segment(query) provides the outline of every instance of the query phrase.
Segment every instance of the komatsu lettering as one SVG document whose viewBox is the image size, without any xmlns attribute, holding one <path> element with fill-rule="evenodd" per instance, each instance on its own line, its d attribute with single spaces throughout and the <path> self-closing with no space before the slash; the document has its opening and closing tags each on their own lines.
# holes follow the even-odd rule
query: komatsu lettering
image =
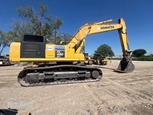
<svg viewBox="0 0 153 115">
<path fill-rule="evenodd" d="M 114 28 L 114 26 L 105 26 L 101 27 L 101 29 L 107 29 Z"/>
</svg>

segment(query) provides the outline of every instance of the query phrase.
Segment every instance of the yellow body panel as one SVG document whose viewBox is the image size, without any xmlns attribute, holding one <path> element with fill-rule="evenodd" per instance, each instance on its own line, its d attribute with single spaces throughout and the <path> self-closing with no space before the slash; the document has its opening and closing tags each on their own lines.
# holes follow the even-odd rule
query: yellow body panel
<svg viewBox="0 0 153 115">
<path fill-rule="evenodd" d="M 54 59 L 50 58 L 49 59 L 45 58 L 20 58 L 21 63 L 22 62 L 27 62 L 25 61 L 30 62 L 56 62 L 54 61 L 59 62 L 64 62 L 62 61 L 67 62 L 81 61 L 84 61 L 84 59 L 70 58 L 72 59 L 62 58 L 52 58 Z"/>
<path fill-rule="evenodd" d="M 10 61 L 15 62 L 19 62 L 20 60 L 20 43 L 14 42 L 12 42 L 10 46 L 10 51 L 9 55 Z"/>
<path fill-rule="evenodd" d="M 46 44 L 45 53 L 46 60 L 47 59 L 56 57 L 55 56 L 55 52 L 54 48 L 55 50 L 55 45 L 51 44 Z"/>
<path fill-rule="evenodd" d="M 65 46 L 65 49 L 68 51 L 65 51 L 66 58 L 74 58 L 74 49 L 67 49 L 67 46 Z"/>
<path fill-rule="evenodd" d="M 46 44 L 45 51 L 45 58 L 21 58 L 20 55 L 20 43 L 13 42 L 12 44 L 11 42 L 10 51 L 10 61 L 15 62 L 56 62 L 54 61 L 59 62 L 64 62 L 62 61 L 67 62 L 82 61 L 86 60 L 84 59 L 84 55 L 80 53 L 74 53 L 74 49 L 69 49 L 68 51 L 66 45 L 65 48 L 65 57 L 61 58 L 62 57 L 58 58 L 55 58 L 55 49 L 56 45 L 52 44 Z"/>
</svg>

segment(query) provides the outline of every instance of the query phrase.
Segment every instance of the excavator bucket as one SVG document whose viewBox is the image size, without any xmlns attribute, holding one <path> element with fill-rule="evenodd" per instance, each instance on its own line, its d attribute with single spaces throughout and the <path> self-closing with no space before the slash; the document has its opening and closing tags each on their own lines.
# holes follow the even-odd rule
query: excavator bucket
<svg viewBox="0 0 153 115">
<path fill-rule="evenodd" d="M 134 72 L 132 71 L 136 68 L 135 67 L 131 60 L 129 61 L 128 61 L 122 59 L 119 64 L 118 68 L 114 70 L 116 72 L 125 73 Z"/>
</svg>

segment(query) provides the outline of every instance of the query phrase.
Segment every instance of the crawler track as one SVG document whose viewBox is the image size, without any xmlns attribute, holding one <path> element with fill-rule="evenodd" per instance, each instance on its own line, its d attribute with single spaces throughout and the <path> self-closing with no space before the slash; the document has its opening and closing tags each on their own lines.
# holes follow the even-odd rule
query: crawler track
<svg viewBox="0 0 153 115">
<path fill-rule="evenodd" d="M 29 87 L 38 86 L 51 85 L 66 84 L 77 83 L 94 82 L 99 81 L 102 77 L 102 72 L 100 69 L 93 66 L 88 66 L 70 65 L 55 65 L 57 66 L 43 67 L 28 68 L 21 71 L 18 76 L 18 82 L 22 85 L 20 86 Z"/>
</svg>

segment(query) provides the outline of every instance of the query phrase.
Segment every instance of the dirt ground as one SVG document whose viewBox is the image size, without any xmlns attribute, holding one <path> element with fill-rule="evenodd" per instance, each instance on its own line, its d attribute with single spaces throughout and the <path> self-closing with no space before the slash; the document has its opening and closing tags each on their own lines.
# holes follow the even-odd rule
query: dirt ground
<svg viewBox="0 0 153 115">
<path fill-rule="evenodd" d="M 119 61 L 113 61 L 105 66 L 101 66 L 103 73 L 103 78 L 98 82 L 82 83 L 63 85 L 54 85 L 48 86 L 30 87 L 26 88 L 19 85 L 17 81 L 17 76 L 19 72 L 23 67 L 19 66 L 15 67 L 15 66 L 0 67 L 0 109 L 5 109 L 9 108 L 14 109 L 18 109 L 18 115 L 26 115 L 29 111 L 34 115 L 153 115 L 153 62 L 149 62 L 145 61 L 144 62 L 138 61 L 133 61 L 135 66 L 135 70 L 131 73 L 115 73 L 112 69 L 118 67 Z"/>
</svg>

